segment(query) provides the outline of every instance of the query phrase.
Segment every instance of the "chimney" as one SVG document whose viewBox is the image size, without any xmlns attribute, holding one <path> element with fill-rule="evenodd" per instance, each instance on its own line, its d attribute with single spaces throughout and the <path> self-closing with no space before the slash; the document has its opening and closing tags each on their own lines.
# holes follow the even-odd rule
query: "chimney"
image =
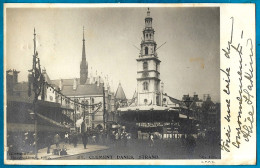
<svg viewBox="0 0 260 168">
<path fill-rule="evenodd" d="M 78 79 L 74 78 L 73 86 L 73 90 L 76 90 L 77 88 L 77 80 Z"/>
<path fill-rule="evenodd" d="M 211 97 L 208 93 L 207 97 L 207 101 L 211 101 Z"/>
<path fill-rule="evenodd" d="M 19 71 L 13 70 L 13 83 L 16 84 L 18 83 L 18 75 Z"/>
<path fill-rule="evenodd" d="M 63 86 L 63 80 L 61 79 L 60 78 L 59 85 L 60 90 L 62 90 Z"/>
<path fill-rule="evenodd" d="M 197 94 L 194 94 L 194 100 L 196 101 L 200 100 L 199 99 Z"/>
</svg>

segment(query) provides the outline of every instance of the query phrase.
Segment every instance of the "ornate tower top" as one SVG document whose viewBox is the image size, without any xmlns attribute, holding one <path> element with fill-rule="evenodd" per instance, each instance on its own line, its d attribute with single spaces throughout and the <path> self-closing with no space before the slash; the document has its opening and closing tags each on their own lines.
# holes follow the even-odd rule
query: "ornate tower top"
<svg viewBox="0 0 260 168">
<path fill-rule="evenodd" d="M 150 15 L 150 11 L 148 7 L 147 16 L 148 18 Z"/>
<path fill-rule="evenodd" d="M 152 27 L 152 17 L 150 17 L 150 11 L 148 7 L 147 16 L 145 18 L 145 29 L 153 28 Z"/>
</svg>

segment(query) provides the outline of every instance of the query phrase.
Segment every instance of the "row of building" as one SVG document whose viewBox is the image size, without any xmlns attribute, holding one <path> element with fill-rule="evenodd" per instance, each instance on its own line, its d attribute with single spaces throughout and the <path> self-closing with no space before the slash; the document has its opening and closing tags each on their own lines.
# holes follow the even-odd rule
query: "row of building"
<svg viewBox="0 0 260 168">
<path fill-rule="evenodd" d="M 46 70 L 42 70 L 42 74 L 46 85 L 43 85 L 41 96 L 39 96 L 39 102 L 41 109 L 38 108 L 40 117 L 44 120 L 45 125 L 51 122 L 54 127 L 58 126 L 65 131 L 74 130 L 81 132 L 88 127 L 92 129 L 109 129 L 116 125 L 123 125 L 130 132 L 144 131 L 149 132 L 159 131 L 163 132 L 164 128 L 171 126 L 171 132 L 179 132 L 172 125 L 178 125 L 186 129 L 178 128 L 184 132 L 191 128 L 187 126 L 190 123 L 197 125 L 196 130 L 215 129 L 219 129 L 220 107 L 220 103 L 214 103 L 208 94 L 202 101 L 195 93 L 193 96 L 186 95 L 180 100 L 174 98 L 164 93 L 164 85 L 160 78 L 160 60 L 157 53 L 157 45 L 154 39 L 154 35 L 155 31 L 152 26 L 153 19 L 150 15 L 150 10 L 148 9 L 145 19 L 145 27 L 143 30 L 143 37 L 140 45 L 141 47 L 140 54 L 137 59 L 137 89 L 132 98 L 128 100 L 120 83 L 115 93 L 111 88 L 107 77 L 103 77 L 99 75 L 94 76 L 89 70 L 85 50 L 85 43 L 84 30 L 83 33 L 82 58 L 80 65 L 80 77 L 68 79 L 50 79 Z M 33 109 L 30 105 L 33 101 L 32 91 L 33 83 L 31 75 L 28 76 L 28 82 L 18 82 L 18 77 L 19 71 L 14 70 L 10 70 L 6 72 L 7 99 L 8 102 L 22 102 L 21 107 L 16 109 L 12 108 L 13 103 L 9 103 L 7 114 L 9 120 L 6 122 L 10 125 L 14 122 L 18 123 L 19 118 L 13 119 L 18 113 L 14 111 L 19 109 L 20 115 L 25 115 L 29 109 Z M 147 130 L 147 123 L 158 123 L 156 128 L 150 124 L 151 128 Z M 29 128 L 24 125 L 26 118 L 21 123 L 24 127 Z M 12 125 L 7 128 L 15 128 Z M 51 130 L 46 127 L 46 130 Z M 136 130 L 129 130 L 133 128 Z"/>
</svg>

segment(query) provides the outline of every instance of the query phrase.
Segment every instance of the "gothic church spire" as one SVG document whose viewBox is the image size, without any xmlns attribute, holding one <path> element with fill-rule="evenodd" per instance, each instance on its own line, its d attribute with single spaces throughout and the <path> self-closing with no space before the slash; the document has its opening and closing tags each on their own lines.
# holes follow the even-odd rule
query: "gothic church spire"
<svg viewBox="0 0 260 168">
<path fill-rule="evenodd" d="M 88 65 L 86 60 L 85 45 L 84 29 L 84 26 L 83 28 L 83 41 L 82 54 L 82 58 L 80 66 L 80 84 L 85 84 L 87 80 L 88 76 Z"/>
</svg>

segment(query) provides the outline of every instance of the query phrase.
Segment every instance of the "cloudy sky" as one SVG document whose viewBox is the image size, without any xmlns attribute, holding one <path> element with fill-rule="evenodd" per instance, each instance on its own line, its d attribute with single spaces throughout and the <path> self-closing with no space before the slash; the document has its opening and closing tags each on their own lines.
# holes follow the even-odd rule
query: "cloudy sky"
<svg viewBox="0 0 260 168">
<path fill-rule="evenodd" d="M 136 62 L 139 52 L 133 45 L 140 47 L 141 40 L 147 8 L 129 8 L 34 8 L 29 9 L 25 8 L 8 8 L 6 18 L 6 68 L 20 70 L 19 81 L 27 81 L 28 70 L 32 65 L 33 43 L 33 28 L 36 27 L 37 39 L 37 49 L 41 60 L 41 64 L 46 70 L 51 79 L 70 78 L 79 77 L 80 67 L 79 69 L 82 53 L 82 33 L 83 25 L 85 28 L 86 50 L 86 56 L 90 72 L 91 66 L 94 73 L 108 75 L 109 79 L 113 81 L 113 88 L 115 92 L 120 80 L 127 97 L 131 98 L 136 88 L 136 70 L 137 66 Z M 161 60 L 161 79 L 165 85 L 164 89 L 167 94 L 180 100 L 183 94 L 188 94 L 193 95 L 195 91 L 202 98 L 204 94 L 210 94 L 215 102 L 220 100 L 219 62 L 219 8 L 158 8 L 154 7 L 150 8 L 153 19 L 153 26 L 155 30 L 155 40 L 159 46 L 165 42 L 167 43 L 157 51 L 159 59 Z"/>
</svg>

